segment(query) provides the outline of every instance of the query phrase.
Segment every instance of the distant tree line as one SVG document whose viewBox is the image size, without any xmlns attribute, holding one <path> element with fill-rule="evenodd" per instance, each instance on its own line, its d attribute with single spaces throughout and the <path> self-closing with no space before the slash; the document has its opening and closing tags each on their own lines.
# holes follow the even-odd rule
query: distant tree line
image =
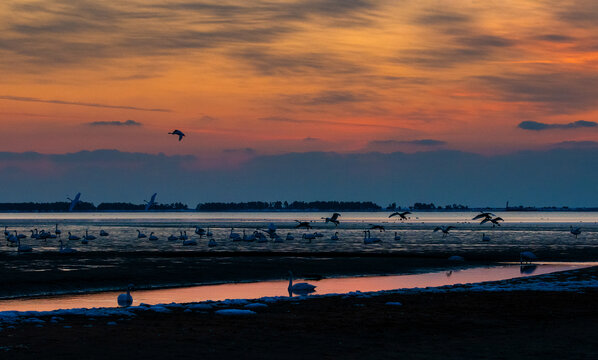
<svg viewBox="0 0 598 360">
<path fill-rule="evenodd" d="M 28 202 L 26 203 L 0 203 L 0 211 L 9 212 L 7 211 L 26 212 L 67 212 L 71 202 L 63 202 L 41 203 Z M 92 203 L 79 201 L 75 206 L 74 211 L 137 211 L 146 209 L 144 204 L 139 205 L 137 204 L 117 202 L 115 203 L 102 203 L 96 206 Z M 179 202 L 169 204 L 156 204 L 152 206 L 151 210 L 163 211 L 184 210 L 188 210 L 188 205 Z"/>
<path fill-rule="evenodd" d="M 323 211 L 375 211 L 382 210 L 382 207 L 370 201 L 364 202 L 323 201 L 303 202 L 305 201 L 295 201 L 290 203 L 286 201 L 264 202 L 254 201 L 256 202 L 226 203 L 219 202 L 201 203 L 197 205 L 196 210 L 201 211 L 278 211 L 282 210 L 291 211 L 304 211 L 308 210 Z"/>
</svg>

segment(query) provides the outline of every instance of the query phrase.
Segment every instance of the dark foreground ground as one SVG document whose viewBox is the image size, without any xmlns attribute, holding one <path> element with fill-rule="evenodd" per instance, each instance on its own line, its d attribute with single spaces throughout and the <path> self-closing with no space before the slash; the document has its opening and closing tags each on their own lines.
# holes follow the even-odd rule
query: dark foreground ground
<svg viewBox="0 0 598 360">
<path fill-rule="evenodd" d="M 226 359 L 230 358 L 249 359 L 382 359 L 386 358 L 409 359 L 531 359 L 598 359 L 598 292 L 594 290 L 581 293 L 551 293 L 530 291 L 507 293 L 463 293 L 388 295 L 371 298 L 316 298 L 304 301 L 274 303 L 252 316 L 218 316 L 211 311 L 186 313 L 177 310 L 169 314 L 145 312 L 129 320 L 114 318 L 99 318 L 94 321 L 78 316 L 67 317 L 58 324 L 47 323 L 40 328 L 30 324 L 19 325 L 14 329 L 7 328 L 0 332 L 0 358 L 13 359 Z M 401 302 L 402 306 L 385 305 L 388 301 Z M 115 321 L 117 325 L 106 325 L 110 321 Z"/>
</svg>

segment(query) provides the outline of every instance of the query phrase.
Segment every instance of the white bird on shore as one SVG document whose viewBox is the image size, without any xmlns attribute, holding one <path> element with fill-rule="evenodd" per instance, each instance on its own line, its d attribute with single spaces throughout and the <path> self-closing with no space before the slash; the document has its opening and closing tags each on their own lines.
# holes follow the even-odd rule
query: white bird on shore
<svg viewBox="0 0 598 360">
<path fill-rule="evenodd" d="M 399 232 L 395 232 L 394 239 L 395 241 L 399 241 L 401 240 L 401 236 L 397 233 Z"/>
<path fill-rule="evenodd" d="M 71 232 L 68 232 L 68 240 L 72 240 L 77 241 L 75 240 L 80 240 L 81 238 L 75 235 L 72 235 Z"/>
<path fill-rule="evenodd" d="M 229 235 L 229 239 L 231 239 L 233 241 L 241 241 L 241 235 L 238 233 L 233 232 L 234 229 L 232 227 Z"/>
<path fill-rule="evenodd" d="M 579 234 L 580 236 L 581 232 L 581 228 L 580 227 L 574 228 L 571 226 L 570 227 L 570 233 L 575 236 L 576 240 Z"/>
<path fill-rule="evenodd" d="M 335 232 L 335 234 L 331 236 L 331 240 L 335 241 L 338 240 L 339 240 L 338 232 Z"/>
<path fill-rule="evenodd" d="M 179 141 L 181 141 L 182 140 L 184 136 L 186 136 L 182 131 L 178 130 L 174 130 L 174 131 L 168 133 L 168 134 L 175 135 L 179 136 Z"/>
<path fill-rule="evenodd" d="M 294 236 L 289 232 L 288 234 L 287 232 L 286 239 L 288 241 L 294 240 Z"/>
<path fill-rule="evenodd" d="M 133 299 L 130 293 L 131 291 L 134 287 L 134 285 L 130 284 L 127 287 L 127 292 L 123 293 L 118 296 L 117 301 L 118 305 L 122 307 L 127 307 L 132 305 L 133 301 Z"/>
<path fill-rule="evenodd" d="M 154 232 L 151 232 L 149 238 L 149 240 L 154 241 L 158 240 L 158 237 L 154 235 Z"/>
<path fill-rule="evenodd" d="M 532 261 L 537 259 L 537 256 L 531 252 L 529 251 L 525 251 L 520 253 L 520 263 L 531 263 Z"/>
<path fill-rule="evenodd" d="M 141 231 L 137 229 L 136 232 L 137 230 L 138 234 L 137 238 L 146 238 L 147 236 L 143 233 L 139 232 Z"/>
<path fill-rule="evenodd" d="M 69 247 L 67 243 L 66 247 L 61 239 L 60 241 L 60 245 L 59 252 L 62 253 L 73 253 L 77 252 L 77 250 Z"/>
<path fill-rule="evenodd" d="M 482 236 L 482 241 L 487 242 L 491 240 L 489 236 L 485 235 L 485 233 L 483 233 Z"/>
<path fill-rule="evenodd" d="M 293 284 L 293 274 L 290 270 L 289 272 L 289 281 L 288 290 L 290 295 L 293 293 L 301 295 L 304 295 L 310 293 L 315 292 L 315 288 L 317 287 L 308 283 L 299 283 Z"/>
</svg>

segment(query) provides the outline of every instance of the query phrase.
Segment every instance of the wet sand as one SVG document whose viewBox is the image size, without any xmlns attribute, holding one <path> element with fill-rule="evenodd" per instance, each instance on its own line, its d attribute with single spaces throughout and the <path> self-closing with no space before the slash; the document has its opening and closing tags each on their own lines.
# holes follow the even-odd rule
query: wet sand
<svg viewBox="0 0 598 360">
<path fill-rule="evenodd" d="M 121 289 L 131 282 L 139 289 L 230 282 L 285 279 L 290 269 L 299 277 L 319 277 L 395 274 L 407 274 L 492 264 L 501 261 L 518 261 L 518 251 L 493 252 L 489 250 L 481 252 L 430 251 L 426 252 L 408 252 L 388 254 L 380 253 L 352 253 L 332 252 L 324 253 L 242 252 L 207 252 L 195 251 L 173 252 L 89 252 L 73 254 L 45 253 L 36 253 L 16 255 L 0 253 L 0 270 L 5 276 L 0 277 L 0 298 L 66 293 Z M 544 261 L 582 261 L 598 259 L 596 251 L 541 249 L 535 253 Z M 446 259 L 452 255 L 460 255 L 466 258 L 466 262 L 451 262 Z"/>
<path fill-rule="evenodd" d="M 4 329 L 0 334 L 0 349 L 9 359 L 26 359 L 47 358 L 76 359 L 135 358 L 156 359 L 174 358 L 181 359 L 199 358 L 207 359 L 240 358 L 244 359 L 367 358 L 444 359 L 482 358 L 486 359 L 525 358 L 591 359 L 598 357 L 598 342 L 594 339 L 598 329 L 598 289 L 581 292 L 461 292 L 406 294 L 390 294 L 369 298 L 343 297 L 312 298 L 304 301 L 278 302 L 258 310 L 256 315 L 227 317 L 208 312 L 174 310 L 168 314 L 144 312 L 129 320 L 117 317 L 90 319 L 80 316 L 66 316 L 59 324 L 45 323 L 41 329 L 32 324 L 22 324 L 13 329 Z M 598 274 L 596 267 L 576 271 L 578 278 Z M 403 306 L 390 306 L 386 302 L 400 302 Z M 117 325 L 107 325 L 112 320 Z"/>
</svg>

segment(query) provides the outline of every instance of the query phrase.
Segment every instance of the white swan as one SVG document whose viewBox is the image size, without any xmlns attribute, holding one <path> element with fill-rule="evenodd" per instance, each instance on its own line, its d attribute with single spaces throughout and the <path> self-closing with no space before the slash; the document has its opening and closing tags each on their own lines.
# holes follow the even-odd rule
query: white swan
<svg viewBox="0 0 598 360">
<path fill-rule="evenodd" d="M 55 234 L 57 235 L 61 235 L 61 231 L 62 230 L 58 229 L 58 225 L 56 222 L 55 227 Z"/>
<path fill-rule="evenodd" d="M 188 238 L 187 233 L 186 235 L 186 230 L 184 234 L 183 233 L 181 230 L 180 233 L 179 240 L 187 240 Z"/>
<path fill-rule="evenodd" d="M 72 235 L 71 232 L 68 232 L 69 238 L 68 236 L 68 240 L 80 240 L 81 238 L 75 235 Z"/>
<path fill-rule="evenodd" d="M 238 233 L 234 233 L 233 230 L 234 230 L 232 227 L 230 233 L 229 238 L 233 241 L 241 241 L 241 235 Z"/>
<path fill-rule="evenodd" d="M 154 232 L 151 232 L 149 238 L 149 240 L 154 241 L 158 240 L 158 237 L 154 235 Z"/>
<path fill-rule="evenodd" d="M 7 230 L 7 226 L 5 226 L 4 229 L 4 233 L 5 237 L 6 237 L 10 236 L 10 232 Z"/>
<path fill-rule="evenodd" d="M 381 239 L 375 237 L 371 237 L 371 234 L 369 230 L 365 230 L 367 231 L 364 231 L 364 244 L 370 244 L 377 243 L 381 242 Z"/>
<path fill-rule="evenodd" d="M 197 241 L 193 239 L 184 239 L 183 242 L 183 246 L 195 246 L 197 245 Z"/>
<path fill-rule="evenodd" d="M 302 235 L 302 238 L 309 241 L 311 243 L 312 240 L 316 239 L 316 237 L 315 233 L 306 233 Z"/>
<path fill-rule="evenodd" d="M 19 253 L 22 252 L 32 252 L 32 247 L 27 245 L 23 245 L 20 243 L 20 239 L 17 238 L 17 250 Z"/>
<path fill-rule="evenodd" d="M 400 241 L 401 239 L 401 235 L 399 234 L 397 234 L 399 233 L 395 231 L 394 240 L 396 241 Z"/>
<path fill-rule="evenodd" d="M 537 259 L 537 256 L 533 253 L 529 251 L 525 251 L 520 253 L 520 263 L 531 263 L 532 261 Z"/>
<path fill-rule="evenodd" d="M 483 233 L 482 236 L 482 241 L 487 242 L 491 240 L 491 238 Z"/>
<path fill-rule="evenodd" d="M 331 240 L 335 241 L 338 240 L 339 240 L 338 232 L 335 232 L 335 234 L 331 236 Z"/>
<path fill-rule="evenodd" d="M 19 240 L 17 236 L 16 237 L 16 232 L 15 230 L 15 234 L 9 234 L 6 238 L 7 244 L 9 243 L 13 245 L 15 245 L 17 244 Z"/>
<path fill-rule="evenodd" d="M 437 226 L 434 230 L 434 232 L 440 231 L 443 233 L 443 237 L 445 237 L 449 234 L 450 230 L 456 228 L 453 226 Z"/>
<path fill-rule="evenodd" d="M 208 237 L 212 237 L 213 235 L 213 233 L 211 232 L 209 227 L 208 227 L 206 232 L 206 236 Z"/>
<path fill-rule="evenodd" d="M 570 226 L 570 233 L 575 236 L 576 240 L 579 234 L 580 236 L 581 232 L 581 228 L 577 227 L 578 228 L 572 228 L 574 227 Z"/>
<path fill-rule="evenodd" d="M 209 247 L 213 247 L 217 246 L 217 242 L 212 238 L 210 238 L 208 244 Z"/>
<path fill-rule="evenodd" d="M 282 243 L 284 242 L 282 238 L 277 234 L 274 234 L 274 243 Z"/>
<path fill-rule="evenodd" d="M 64 245 L 62 240 L 60 240 L 60 247 L 59 252 L 62 253 L 74 253 L 78 251 L 69 247 L 68 244 L 66 246 Z"/>
<path fill-rule="evenodd" d="M 105 236 L 109 236 L 109 233 L 102 229 L 102 231 L 101 229 L 99 235 L 105 237 Z"/>
<path fill-rule="evenodd" d="M 137 238 L 146 238 L 147 236 L 143 233 L 139 232 L 141 231 L 137 229 L 136 232 L 137 230 L 138 234 Z"/>
<path fill-rule="evenodd" d="M 130 293 L 131 291 L 134 287 L 134 285 L 130 284 L 127 287 L 127 292 L 125 293 L 120 294 L 117 299 L 117 302 L 119 306 L 126 307 L 131 306 L 133 302 L 133 299 Z"/>
<path fill-rule="evenodd" d="M 195 233 L 201 237 L 202 236 L 206 234 L 206 231 L 204 229 L 197 226 L 195 226 Z"/>
<path fill-rule="evenodd" d="M 294 240 L 294 236 L 289 232 L 290 233 L 287 233 L 286 239 L 287 241 Z"/>
<path fill-rule="evenodd" d="M 315 292 L 315 288 L 317 287 L 308 283 L 299 283 L 293 284 L 293 274 L 290 270 L 289 272 L 289 283 L 288 288 L 289 294 L 295 293 L 296 294 L 301 294 L 299 295 Z"/>
<path fill-rule="evenodd" d="M 88 231 L 86 228 L 86 233 L 84 238 L 87 240 L 94 240 L 97 238 L 93 235 L 89 235 L 88 232 Z"/>
<path fill-rule="evenodd" d="M 179 237 L 178 237 L 173 234 L 172 234 L 167 238 L 169 242 L 170 241 L 175 241 L 179 240 Z"/>
</svg>

